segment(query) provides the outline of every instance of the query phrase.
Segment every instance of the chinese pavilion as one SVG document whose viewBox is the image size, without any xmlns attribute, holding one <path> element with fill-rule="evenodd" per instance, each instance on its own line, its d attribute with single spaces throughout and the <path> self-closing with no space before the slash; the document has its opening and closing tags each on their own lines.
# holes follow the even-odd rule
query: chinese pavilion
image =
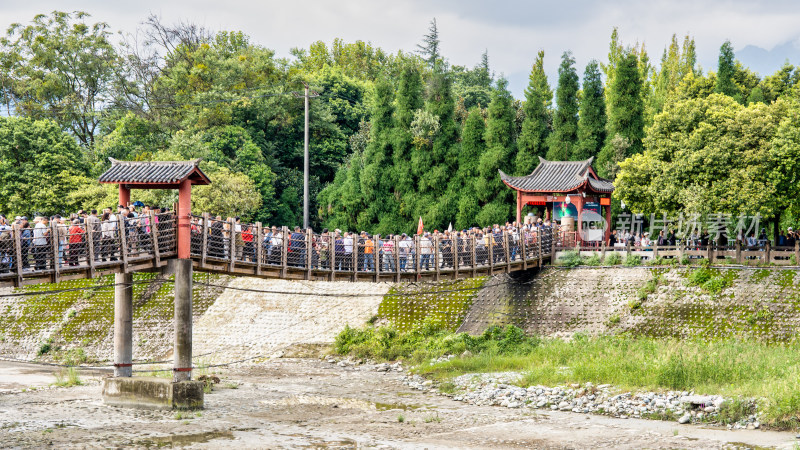
<svg viewBox="0 0 800 450">
<path fill-rule="evenodd" d="M 522 210 L 526 205 L 545 206 L 545 216 L 559 223 L 564 223 L 563 218 L 570 217 L 577 222 L 577 230 L 581 240 L 590 241 L 608 240 L 611 228 L 611 195 L 614 190 L 613 184 L 608 180 L 598 177 L 592 167 L 593 157 L 583 161 L 549 161 L 539 157 L 540 163 L 530 175 L 515 177 L 499 171 L 501 179 L 508 187 L 516 191 L 516 218 L 519 223 L 522 219 Z M 604 223 L 604 227 L 591 231 L 582 229 L 582 222 L 593 223 Z"/>
</svg>

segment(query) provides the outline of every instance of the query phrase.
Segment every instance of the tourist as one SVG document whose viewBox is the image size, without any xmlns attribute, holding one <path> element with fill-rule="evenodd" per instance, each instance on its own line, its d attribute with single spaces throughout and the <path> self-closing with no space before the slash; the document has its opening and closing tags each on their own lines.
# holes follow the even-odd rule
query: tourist
<svg viewBox="0 0 800 450">
<path fill-rule="evenodd" d="M 241 235 L 243 243 L 243 261 L 249 260 L 253 262 L 257 262 L 256 257 L 256 248 L 254 245 L 254 237 L 251 226 L 244 225 L 242 228 Z"/>
<path fill-rule="evenodd" d="M 29 224 L 27 217 L 20 217 L 19 222 L 20 241 L 21 251 L 21 267 L 24 269 L 30 269 L 29 255 L 31 250 L 32 230 Z"/>
<path fill-rule="evenodd" d="M 355 269 L 353 266 L 353 258 L 352 260 L 354 241 L 352 233 L 345 233 L 343 238 L 344 252 L 344 270 L 349 271 Z"/>
<path fill-rule="evenodd" d="M 364 255 L 363 268 L 364 271 L 374 271 L 375 269 L 374 263 L 375 245 L 374 241 L 366 232 L 362 231 L 361 235 L 363 240 Z"/>
<path fill-rule="evenodd" d="M 50 232 L 47 219 L 46 217 L 37 217 L 35 220 L 35 225 L 33 231 L 33 251 L 35 262 L 35 270 L 46 270 L 47 266 L 48 247 L 48 239 Z"/>
<path fill-rule="evenodd" d="M 430 270 L 432 251 L 433 253 L 433 245 L 430 237 L 430 233 L 425 232 L 420 240 L 420 252 L 421 258 L 420 269 L 424 268 L 424 270 Z"/>
<path fill-rule="evenodd" d="M 83 255 L 84 247 L 84 229 L 82 228 L 80 219 L 76 218 L 72 220 L 72 224 L 68 230 L 68 261 L 70 266 L 78 266 Z"/>
</svg>

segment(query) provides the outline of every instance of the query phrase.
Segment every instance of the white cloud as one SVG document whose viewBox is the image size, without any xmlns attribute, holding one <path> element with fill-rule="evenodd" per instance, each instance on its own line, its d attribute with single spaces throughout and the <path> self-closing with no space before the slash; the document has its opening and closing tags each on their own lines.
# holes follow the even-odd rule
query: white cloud
<svg viewBox="0 0 800 450">
<path fill-rule="evenodd" d="M 730 39 L 737 50 L 749 44 L 769 49 L 784 42 L 799 38 L 795 27 L 800 18 L 800 9 L 795 2 L 784 0 L 778 2 L 731 0 L 726 2 L 678 0 L 603 2 L 583 1 L 537 2 L 515 1 L 445 0 L 436 2 L 415 0 L 401 2 L 344 0 L 340 1 L 310 0 L 303 2 L 269 2 L 200 0 L 113 2 L 94 0 L 70 1 L 70 9 L 88 10 L 94 19 L 108 22 L 114 30 L 132 31 L 152 12 L 161 15 L 166 22 L 191 21 L 213 29 L 243 30 L 254 42 L 273 49 L 285 57 L 291 47 L 305 47 L 317 40 L 328 42 L 339 36 L 346 41 L 366 40 L 389 51 L 413 50 L 426 31 L 431 18 L 436 16 L 439 26 L 443 53 L 452 63 L 471 66 L 477 63 L 484 49 L 488 49 L 493 71 L 507 74 L 517 97 L 522 94 L 533 59 L 539 49 L 545 49 L 547 72 L 554 78 L 562 51 L 573 50 L 580 74 L 589 59 L 605 60 L 611 28 L 618 25 L 623 43 L 645 42 L 652 59 L 657 61 L 673 32 L 681 38 L 687 33 L 695 37 L 700 61 L 706 70 L 714 68 L 719 47 L 725 39 Z M 0 28 L 15 22 L 28 22 L 35 14 L 63 8 L 62 1 L 46 0 L 35 2 L 19 2 L 0 7 Z"/>
</svg>

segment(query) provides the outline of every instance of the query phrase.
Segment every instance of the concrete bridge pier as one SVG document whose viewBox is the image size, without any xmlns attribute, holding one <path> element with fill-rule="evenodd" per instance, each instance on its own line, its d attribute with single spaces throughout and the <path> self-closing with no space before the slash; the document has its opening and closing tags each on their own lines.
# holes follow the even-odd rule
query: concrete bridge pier
<svg viewBox="0 0 800 450">
<path fill-rule="evenodd" d="M 132 273 L 116 273 L 115 278 L 114 333 L 114 377 L 132 377 L 132 294 L 133 288 L 132 284 L 133 278 Z"/>
<path fill-rule="evenodd" d="M 177 259 L 174 263 L 174 353 L 173 382 L 191 381 L 192 375 L 192 259 Z"/>
</svg>

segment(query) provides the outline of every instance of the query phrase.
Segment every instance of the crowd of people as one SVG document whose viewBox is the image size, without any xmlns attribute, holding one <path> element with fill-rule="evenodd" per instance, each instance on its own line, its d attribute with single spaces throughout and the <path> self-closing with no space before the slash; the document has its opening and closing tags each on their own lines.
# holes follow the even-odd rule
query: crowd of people
<svg viewBox="0 0 800 450">
<path fill-rule="evenodd" d="M 537 245 L 541 230 L 552 230 L 550 222 L 540 220 L 534 223 L 524 224 L 515 222 L 483 228 L 420 232 L 418 246 L 414 237 L 405 233 L 385 236 L 373 235 L 364 231 L 356 232 L 323 229 L 319 234 L 313 233 L 310 237 L 299 227 L 284 230 L 275 226 L 263 228 L 260 244 L 262 248 L 262 263 L 281 266 L 284 253 L 287 266 L 328 269 L 332 266 L 339 271 L 388 272 L 416 270 L 417 263 L 422 270 L 431 270 L 438 263 L 441 268 L 452 268 L 457 264 L 462 267 L 471 266 L 474 258 L 478 265 L 488 264 L 490 256 L 495 264 L 506 260 L 504 239 L 508 239 L 509 260 L 519 260 L 522 256 L 521 245 Z M 208 257 L 225 260 L 231 259 L 231 247 L 235 250 L 234 260 L 246 262 L 257 262 L 258 256 L 259 235 L 254 225 L 242 223 L 239 217 L 224 219 L 218 216 L 209 220 L 208 233 L 205 239 Z M 192 222 L 192 254 L 201 254 L 204 241 L 203 231 L 205 227 L 203 218 L 194 218 Z M 549 240 L 543 245 L 551 245 Z"/>
<path fill-rule="evenodd" d="M 100 212 L 94 209 L 87 211 L 81 210 L 66 217 L 60 215 L 46 216 L 35 216 L 31 222 L 27 216 L 17 216 L 12 219 L 0 215 L 0 273 L 16 270 L 19 266 L 22 270 L 48 270 L 56 260 L 59 267 L 85 264 L 90 255 L 98 262 L 115 261 L 119 258 L 119 230 L 124 228 L 129 248 L 145 251 L 152 249 L 151 226 L 158 226 L 159 221 L 167 222 L 172 220 L 169 209 L 136 204 L 128 206 L 119 205 L 115 213 L 110 207 Z M 16 250 L 12 231 L 15 227 L 19 230 L 20 243 L 19 258 Z M 124 220 L 124 226 L 119 225 L 121 216 Z M 166 227 L 166 232 L 171 234 L 170 227 Z"/>
<path fill-rule="evenodd" d="M 279 266 L 285 263 L 289 266 L 328 269 L 332 266 L 341 271 L 386 272 L 424 270 L 430 270 L 438 264 L 440 268 L 467 267 L 502 262 L 522 259 L 522 245 L 529 249 L 538 246 L 540 237 L 545 248 L 551 246 L 554 226 L 549 220 L 535 219 L 524 223 L 510 222 L 489 227 L 439 231 L 420 231 L 418 236 L 403 234 L 380 236 L 367 233 L 325 229 L 309 235 L 300 228 L 288 229 L 267 226 L 259 233 L 255 225 L 243 223 L 239 217 L 224 219 L 217 215 L 206 226 L 203 217 L 193 217 L 191 225 L 191 250 L 194 255 L 202 255 L 204 244 L 209 258 L 267 264 Z M 90 257 L 96 262 L 115 261 L 119 258 L 120 238 L 119 230 L 124 229 L 128 252 L 149 253 L 153 248 L 152 227 L 158 227 L 160 246 L 175 244 L 175 228 L 174 217 L 168 208 L 153 207 L 137 202 L 128 206 L 118 205 L 117 209 L 79 211 L 66 217 L 59 215 L 34 217 L 32 221 L 22 215 L 10 219 L 0 215 L 0 273 L 16 270 L 18 262 L 22 270 L 48 270 L 56 260 L 60 267 L 87 264 Z M 612 247 L 629 245 L 640 248 L 683 245 L 687 248 L 723 247 L 734 245 L 721 233 L 715 239 L 705 230 L 696 230 L 684 237 L 678 237 L 673 229 L 666 229 L 653 236 L 646 232 L 612 231 L 607 244 Z M 769 238 L 762 227 L 758 236 L 754 232 L 745 237 L 741 232 L 736 238 L 747 249 L 762 249 Z M 793 247 L 800 239 L 800 233 L 790 228 L 780 233 L 776 242 L 777 247 Z M 16 250 L 12 230 L 15 226 L 19 230 L 20 250 Z M 124 219 L 124 227 L 120 225 L 120 217 Z"/>
<path fill-rule="evenodd" d="M 720 233 L 710 234 L 708 230 L 694 230 L 686 236 L 679 237 L 673 229 L 660 230 L 657 236 L 651 237 L 650 232 L 632 232 L 628 230 L 615 230 L 611 233 L 608 244 L 610 246 L 652 247 L 656 245 L 660 247 L 681 245 L 689 249 L 697 249 L 706 248 L 710 245 L 719 248 L 735 247 L 737 241 L 741 243 L 742 249 L 755 250 L 763 249 L 767 242 L 771 242 L 764 227 L 758 234 L 752 232 L 746 235 L 740 232 L 734 239 L 729 239 L 727 233 Z M 772 244 L 777 247 L 794 247 L 796 242 L 800 240 L 800 234 L 790 226 L 787 230 L 780 230 L 777 241 Z"/>
</svg>

